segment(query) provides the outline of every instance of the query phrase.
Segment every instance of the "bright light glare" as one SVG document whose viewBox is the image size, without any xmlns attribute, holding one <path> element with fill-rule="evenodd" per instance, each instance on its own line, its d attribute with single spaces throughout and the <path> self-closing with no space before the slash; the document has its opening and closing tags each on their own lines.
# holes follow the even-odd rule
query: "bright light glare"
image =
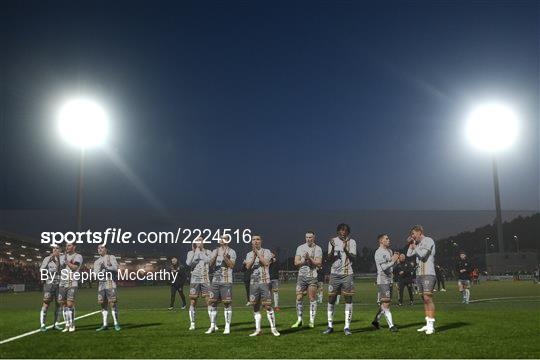
<svg viewBox="0 0 540 360">
<path fill-rule="evenodd" d="M 58 125 L 61 136 L 69 143 L 78 147 L 85 148 L 91 147 L 99 145 L 104 141 L 108 131 L 108 120 L 107 115 L 102 107 L 94 101 L 87 99 L 74 99 L 67 102 L 60 110 L 58 121 Z"/>
<path fill-rule="evenodd" d="M 517 136 L 518 130 L 517 118 L 511 109 L 503 105 L 491 103 L 479 106 L 472 111 L 468 118 L 466 127 L 467 137 L 473 145 L 482 150 L 493 152 L 499 151 L 507 148 L 513 144 Z"/>
</svg>

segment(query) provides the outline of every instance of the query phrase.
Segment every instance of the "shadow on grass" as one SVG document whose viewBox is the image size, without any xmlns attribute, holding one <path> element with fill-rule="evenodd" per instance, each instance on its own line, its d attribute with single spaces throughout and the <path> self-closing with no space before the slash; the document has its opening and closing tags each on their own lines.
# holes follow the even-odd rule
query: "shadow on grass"
<svg viewBox="0 0 540 360">
<path fill-rule="evenodd" d="M 282 335 L 290 334 L 307 330 L 312 330 L 310 327 L 306 326 L 301 326 L 303 327 L 291 328 L 290 327 L 282 330 L 279 330 Z"/>
<path fill-rule="evenodd" d="M 384 330 L 382 328 L 379 330 L 373 327 L 374 326 L 369 326 L 367 327 L 366 327 L 354 329 L 351 330 L 352 333 L 368 332 Z"/>
<path fill-rule="evenodd" d="M 254 326 L 254 321 L 246 321 L 244 322 L 235 322 L 237 323 L 233 322 L 231 324 L 231 328 L 233 328 L 243 325 L 253 324 Z M 224 326 L 223 324 L 222 326 Z"/>
<path fill-rule="evenodd" d="M 345 320 L 341 320 L 339 321 L 335 321 L 334 320 L 333 325 L 338 325 L 346 323 L 343 321 Z M 351 323 L 351 324 L 356 323 L 361 321 L 357 319 L 356 320 L 352 320 Z"/>
<path fill-rule="evenodd" d="M 425 322 L 416 322 L 414 323 L 405 324 L 403 325 L 397 324 L 395 325 L 399 328 L 397 329 L 404 329 L 414 327 L 421 327 L 425 325 Z"/>
<path fill-rule="evenodd" d="M 164 323 L 154 322 L 156 323 L 152 323 L 134 324 L 129 324 L 131 323 L 125 324 L 121 324 L 122 329 L 132 329 L 150 327 L 159 326 L 163 324 Z"/>
<path fill-rule="evenodd" d="M 444 325 L 439 327 L 435 327 L 436 332 L 442 332 L 470 325 L 470 323 L 462 322 L 456 322 L 447 324 Z"/>
<path fill-rule="evenodd" d="M 151 323 L 133 324 L 130 323 L 122 324 L 121 325 L 122 330 L 127 329 L 132 329 L 149 327 L 158 326 L 162 325 L 164 323 L 156 322 L 155 323 Z M 81 326 L 77 326 L 77 331 L 95 331 L 98 327 L 99 329 L 99 325 L 83 325 Z M 114 333 L 114 326 L 109 326 L 107 331 L 113 331 Z"/>
<path fill-rule="evenodd" d="M 462 322 L 454 322 L 456 323 L 451 323 L 435 328 L 436 332 L 442 332 L 461 327 L 470 325 L 470 323 Z M 416 323 L 400 324 L 396 324 L 398 330 L 417 327 L 418 328 L 426 324 L 423 322 L 414 322 Z M 378 331 L 372 325 L 367 327 L 352 330 L 353 333 L 363 332 Z M 384 331 L 388 331 L 388 327 L 383 325 L 379 331 Z"/>
</svg>

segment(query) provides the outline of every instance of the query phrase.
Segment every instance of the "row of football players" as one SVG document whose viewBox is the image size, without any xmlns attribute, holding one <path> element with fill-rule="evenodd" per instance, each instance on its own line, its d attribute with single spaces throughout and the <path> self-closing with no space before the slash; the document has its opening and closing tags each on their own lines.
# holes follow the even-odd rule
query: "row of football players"
<svg viewBox="0 0 540 360">
<path fill-rule="evenodd" d="M 53 328 L 65 332 L 75 332 L 75 301 L 78 288 L 78 277 L 74 275 L 79 272 L 83 262 L 82 256 L 76 252 L 76 244 L 67 244 L 63 255 L 58 245 L 52 245 L 52 250 L 50 255 L 44 258 L 40 270 L 48 274 L 43 287 L 43 302 L 40 314 L 41 331 L 47 331 L 46 320 L 49 307 L 52 302 L 56 303 Z M 95 331 L 107 330 L 108 314 L 110 305 L 115 330 L 120 332 L 121 328 L 118 319 L 117 293 L 115 277 L 107 276 L 102 276 L 103 280 L 99 281 L 97 298 L 101 308 L 103 325 Z M 108 255 L 106 246 L 98 245 L 99 258 L 95 260 L 93 270 L 97 273 L 116 273 L 118 269 L 118 264 L 114 255 Z M 60 326 L 62 316 L 65 323 L 64 327 Z M 66 274 L 61 276 L 61 270 Z"/>
<path fill-rule="evenodd" d="M 232 297 L 233 270 L 236 260 L 236 253 L 229 245 L 229 239 L 225 236 L 220 240 L 219 247 L 212 252 L 204 248 L 202 241 L 195 242 L 193 250 L 188 253 L 186 264 L 192 268 L 190 288 L 190 330 L 195 329 L 196 303 L 198 297 L 206 298 L 211 325 L 207 333 L 216 332 L 217 305 L 220 301 L 224 304 L 225 334 L 229 334 L 232 315 L 231 301 Z M 66 326 L 62 331 L 75 331 L 75 297 L 78 285 L 73 273 L 78 272 L 82 263 L 82 255 L 75 253 L 75 244 L 67 244 L 65 253 L 61 257 L 59 248 L 54 247 L 51 255 L 45 258 L 41 267 L 56 275 L 47 281 L 44 287 L 43 304 L 40 317 L 42 331 L 46 331 L 45 320 L 50 301 L 57 299 L 54 327 L 60 330 L 59 319 L 62 312 Z M 342 294 L 345 300 L 345 320 L 344 333 L 349 336 L 353 309 L 352 298 L 354 293 L 353 270 L 352 264 L 356 256 L 356 241 L 350 237 L 350 228 L 346 223 L 337 226 L 337 236 L 329 241 L 327 256 L 331 267 L 328 291 L 329 295 L 327 309 L 328 326 L 324 333 L 329 334 L 333 332 L 333 318 L 337 295 Z M 262 237 L 255 234 L 252 238 L 252 251 L 247 254 L 244 264 L 251 274 L 249 299 L 254 311 L 255 331 L 250 336 L 261 335 L 261 307 L 265 309 L 273 336 L 279 336 L 271 301 L 269 267 L 272 256 L 270 251 L 262 247 Z M 317 272 L 322 264 L 323 253 L 321 247 L 315 244 L 315 233 L 306 232 L 305 243 L 296 248 L 295 265 L 299 267 L 296 290 L 296 307 L 298 318 L 293 327 L 303 326 L 303 297 L 306 292 L 310 300 L 310 326 L 314 328 L 314 321 L 317 308 L 316 294 L 318 285 Z M 418 330 L 430 334 L 434 333 L 435 311 L 432 296 L 435 280 L 434 258 L 435 254 L 435 244 L 431 238 L 424 236 L 423 228 L 418 225 L 411 229 L 409 245 L 407 256 L 417 258 L 417 285 L 423 297 L 427 325 Z M 392 286 L 392 270 L 399 257 L 391 251 L 389 235 L 383 234 L 378 237 L 379 247 L 375 254 L 377 273 L 378 296 L 381 306 L 372 325 L 378 328 L 380 318 L 384 315 L 391 331 L 396 331 L 390 310 Z M 108 308 L 111 307 L 115 329 L 119 331 L 118 313 L 115 281 L 109 278 L 98 283 L 98 302 L 102 305 L 103 324 L 98 331 L 107 329 Z M 107 248 L 99 245 L 98 250 L 100 256 L 94 263 L 94 272 L 116 272 L 118 267 L 115 257 L 107 254 Z M 60 269 L 67 269 L 70 275 L 61 281 L 58 274 Z M 214 275 L 210 283 L 209 271 L 211 267 L 215 268 Z"/>
<path fill-rule="evenodd" d="M 346 224 L 338 224 L 337 235 L 329 241 L 326 254 L 324 255 L 321 247 L 315 243 L 315 233 L 309 230 L 305 235 L 305 243 L 297 247 L 294 264 L 299 268 L 296 287 L 296 301 L 297 321 L 291 326 L 295 328 L 303 325 L 303 298 L 306 293 L 309 298 L 309 326 L 314 328 L 317 305 L 318 272 L 322 266 L 323 256 L 326 256 L 331 265 L 328 292 L 327 319 L 328 325 L 323 334 L 330 334 L 334 332 L 333 322 L 335 305 L 338 295 L 342 295 L 345 302 L 345 318 L 344 331 L 345 335 L 351 335 L 350 327 L 353 311 L 352 299 L 354 294 L 353 265 L 357 253 L 355 240 L 350 237 L 350 227 Z M 236 262 L 236 253 L 229 245 L 229 238 L 225 236 L 220 239 L 218 248 L 212 251 L 205 249 L 202 241 L 196 241 L 187 256 L 186 263 L 191 269 L 189 318 L 191 323 L 189 330 L 195 330 L 197 298 L 202 297 L 206 299 L 211 326 L 205 333 L 210 334 L 218 330 L 216 323 L 218 303 L 223 303 L 225 323 L 224 334 L 229 334 L 232 316 L 232 299 L 233 269 Z M 250 336 L 257 336 L 261 334 L 261 307 L 265 310 L 273 336 L 279 336 L 271 297 L 269 267 L 273 254 L 262 246 L 263 238 L 259 235 L 252 235 L 252 249 L 245 258 L 244 265 L 250 272 L 249 302 L 253 307 L 255 330 Z M 426 325 L 417 330 L 428 334 L 434 334 L 435 308 L 432 297 L 436 280 L 434 263 L 435 251 L 435 242 L 429 237 L 425 236 L 422 226 L 416 225 L 411 229 L 407 257 L 415 257 L 418 264 L 416 271 L 418 290 L 423 296 Z M 380 234 L 378 238 L 379 246 L 374 255 L 377 271 L 378 298 L 380 307 L 372 323 L 376 328 L 380 328 L 379 321 L 383 315 L 391 331 L 396 332 L 397 328 L 393 322 L 390 305 L 392 295 L 393 269 L 400 255 L 390 250 L 390 240 L 388 234 Z M 209 277 L 211 267 L 215 269 L 211 282 Z"/>
</svg>

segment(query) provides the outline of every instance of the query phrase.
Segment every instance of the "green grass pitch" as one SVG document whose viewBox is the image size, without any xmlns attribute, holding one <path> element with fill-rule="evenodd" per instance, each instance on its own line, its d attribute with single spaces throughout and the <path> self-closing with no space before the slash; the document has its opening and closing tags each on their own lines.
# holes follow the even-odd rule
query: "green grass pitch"
<svg viewBox="0 0 540 360">
<path fill-rule="evenodd" d="M 419 300 L 415 306 L 393 307 L 393 318 L 400 331 L 392 334 L 386 327 L 377 331 L 370 326 L 376 309 L 376 286 L 370 282 L 357 282 L 356 287 L 355 303 L 352 326 L 353 336 L 345 337 L 342 332 L 344 314 L 343 303 L 337 306 L 335 317 L 335 333 L 331 335 L 320 334 L 326 327 L 326 303 L 319 304 L 315 330 L 308 327 L 293 330 L 289 327 L 296 320 L 293 283 L 282 284 L 280 294 L 281 311 L 277 315 L 277 324 L 282 336 L 277 338 L 270 334 L 266 317 L 263 312 L 263 335 L 256 338 L 247 337 L 254 329 L 252 313 L 245 305 L 245 293 L 242 285 L 235 285 L 232 333 L 228 336 L 223 335 L 223 312 L 220 304 L 218 317 L 219 333 L 204 335 L 209 323 L 206 307 L 199 306 L 197 314 L 197 330 L 189 331 L 188 310 L 167 311 L 169 292 L 168 287 L 119 288 L 120 319 L 123 329 L 119 333 L 111 329 L 100 333 L 94 332 L 101 322 L 100 313 L 76 321 L 76 333 L 61 333 L 53 330 L 34 334 L 0 345 L 0 357 L 5 358 L 266 358 L 529 358 L 540 358 L 540 286 L 529 282 L 485 282 L 472 288 L 471 305 L 462 305 L 454 282 L 448 282 L 448 292 L 435 294 L 437 310 L 436 334 L 429 336 L 415 331 L 424 324 L 423 308 Z M 41 294 L 37 292 L 0 295 L 1 323 L 0 341 L 38 329 Z M 95 289 L 80 289 L 77 298 L 77 317 L 98 309 Z M 309 319 L 308 306 L 305 306 L 304 319 Z M 48 321 L 53 322 L 49 312 Z"/>
</svg>

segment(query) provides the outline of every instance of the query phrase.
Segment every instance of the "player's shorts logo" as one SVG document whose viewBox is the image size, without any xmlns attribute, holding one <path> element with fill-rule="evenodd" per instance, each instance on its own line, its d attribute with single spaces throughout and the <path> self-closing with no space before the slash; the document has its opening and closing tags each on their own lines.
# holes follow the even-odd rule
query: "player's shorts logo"
<svg viewBox="0 0 540 360">
<path fill-rule="evenodd" d="M 328 291 L 331 292 L 333 291 L 333 286 L 331 285 L 328 286 Z"/>
<path fill-rule="evenodd" d="M 195 288 L 191 288 L 190 290 L 190 294 L 196 294 L 196 289 Z"/>
<path fill-rule="evenodd" d="M 214 298 L 214 294 L 211 290 L 211 292 L 209 292 L 208 296 L 209 294 L 209 298 L 212 298 L 210 299 Z"/>
<path fill-rule="evenodd" d="M 255 301 L 255 295 L 250 295 L 250 300 L 251 302 Z"/>
</svg>

